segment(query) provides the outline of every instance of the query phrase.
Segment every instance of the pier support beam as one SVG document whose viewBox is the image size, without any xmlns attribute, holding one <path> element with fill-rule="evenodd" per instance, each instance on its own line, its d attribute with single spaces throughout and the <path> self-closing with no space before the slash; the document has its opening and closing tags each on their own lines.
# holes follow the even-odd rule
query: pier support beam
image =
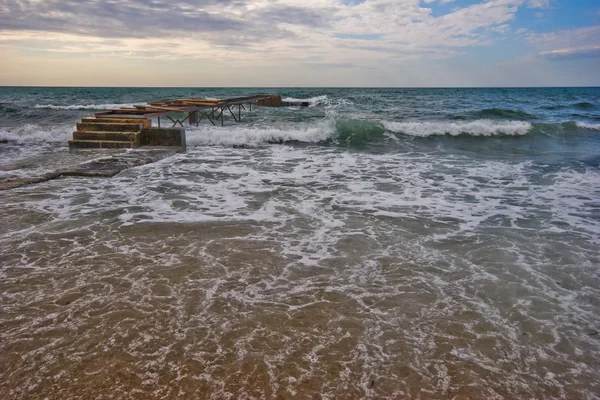
<svg viewBox="0 0 600 400">
<path fill-rule="evenodd" d="M 186 140 L 185 129 L 181 128 L 146 128 L 141 130 L 140 142 L 142 146 L 178 147 L 180 151 L 186 151 Z"/>
<path fill-rule="evenodd" d="M 188 120 L 190 125 L 198 125 L 199 120 L 198 119 L 198 112 L 196 111 L 194 112 L 190 112 L 189 114 L 189 118 Z"/>
</svg>

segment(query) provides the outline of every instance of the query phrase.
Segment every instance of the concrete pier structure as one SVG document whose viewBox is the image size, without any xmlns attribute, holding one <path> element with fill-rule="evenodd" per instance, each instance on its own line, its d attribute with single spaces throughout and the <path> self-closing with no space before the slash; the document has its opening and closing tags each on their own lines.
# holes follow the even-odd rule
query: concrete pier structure
<svg viewBox="0 0 600 400">
<path fill-rule="evenodd" d="M 135 148 L 143 146 L 178 147 L 180 152 L 186 149 L 184 124 L 198 126 L 203 120 L 214 125 L 218 123 L 224 125 L 226 116 L 232 118 L 236 122 L 241 122 L 242 110 L 252 110 L 252 106 L 273 107 L 305 107 L 309 104 L 305 102 L 283 102 L 281 96 L 275 95 L 257 95 L 253 96 L 216 100 L 201 98 L 174 99 L 151 102 L 147 105 L 135 105 L 131 107 L 123 107 L 97 113 L 92 117 L 84 118 L 77 126 L 77 130 L 73 134 L 73 138 L 69 143 L 70 149 L 112 149 Z M 158 126 L 152 126 L 155 118 Z M 170 128 L 162 125 L 172 124 Z"/>
</svg>

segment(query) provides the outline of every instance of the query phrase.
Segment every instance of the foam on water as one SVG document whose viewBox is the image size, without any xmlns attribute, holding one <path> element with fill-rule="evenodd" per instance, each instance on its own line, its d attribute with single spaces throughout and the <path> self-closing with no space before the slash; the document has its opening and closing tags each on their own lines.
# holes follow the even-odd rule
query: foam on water
<svg viewBox="0 0 600 400">
<path fill-rule="evenodd" d="M 525 135 L 532 129 L 532 124 L 528 122 L 518 121 L 509 121 L 487 120 L 483 119 L 469 122 L 405 122 L 383 121 L 384 127 L 391 131 L 412 136 L 426 137 L 436 135 L 446 135 L 457 136 L 462 134 L 476 136 L 513 135 Z"/>
<path fill-rule="evenodd" d="M 291 111 L 264 109 L 237 125 L 232 121 L 224 127 L 187 127 L 188 153 L 122 172 L 111 179 L 65 178 L 0 193 L 0 289 L 2 305 L 0 337 L 4 368 L 0 373 L 0 393 L 9 398 L 92 398 L 109 390 L 114 397 L 267 398 L 305 397 L 340 398 L 596 398 L 600 388 L 596 373 L 600 357 L 599 275 L 600 255 L 600 168 L 579 147 L 594 152 L 596 128 L 534 113 L 527 104 L 493 104 L 500 109 L 520 109 L 540 117 L 540 124 L 506 120 L 398 122 L 418 117 L 411 92 L 365 90 L 333 97 L 324 114 L 318 107 Z M 65 152 L 73 125 L 56 128 L 32 127 L 3 128 L 2 161 L 37 153 L 26 165 L 46 165 L 54 153 Z M 363 105 L 374 94 L 388 100 L 368 110 L 342 104 L 346 98 Z M 557 135 L 524 135 L 539 128 L 547 131 L 556 128 Z M 462 134 L 466 137 L 430 140 L 419 137 Z M 441 115 L 470 115 L 457 108 L 439 111 Z M 514 140 L 496 140 L 495 135 L 514 135 Z M 438 98 L 447 92 L 432 91 L 426 97 Z M 349 147 L 352 138 L 372 137 Z M 406 103 L 410 113 L 393 111 Z M 379 105 L 394 105 L 379 113 Z M 584 135 L 559 134 L 587 131 Z"/>
<path fill-rule="evenodd" d="M 191 127 L 186 130 L 187 141 L 188 145 L 219 145 L 232 146 L 236 145 L 240 146 L 247 145 L 253 146 L 262 144 L 294 141 L 312 143 L 318 143 L 329 139 L 335 135 L 335 120 L 331 119 L 325 119 L 315 124 L 313 123 L 294 125 L 284 128 L 266 127 L 229 126 L 224 128 L 208 126 Z"/>
<path fill-rule="evenodd" d="M 43 104 L 39 104 L 35 105 L 35 108 L 40 109 L 65 110 L 107 110 L 124 107 L 133 107 L 134 103 L 126 103 L 124 104 L 81 104 L 63 105 Z M 134 105 L 147 105 L 147 103 L 141 102 Z"/>
<path fill-rule="evenodd" d="M 579 122 L 576 122 L 576 125 L 581 128 L 585 129 L 596 130 L 600 130 L 600 124 L 595 124 Z"/>
<path fill-rule="evenodd" d="M 308 102 L 310 106 L 313 106 L 326 104 L 330 102 L 329 96 L 325 95 L 320 95 L 322 96 L 317 96 L 309 98 L 304 99 L 289 97 L 283 98 L 282 101 L 289 102 Z"/>
<path fill-rule="evenodd" d="M 20 126 L 10 127 L 0 127 L 0 141 L 28 144 L 61 143 L 65 143 L 71 139 L 72 133 L 75 128 L 74 124 L 62 125 L 47 125 L 25 124 Z"/>
<path fill-rule="evenodd" d="M 574 394 L 564 381 L 589 382 L 596 373 L 584 359 L 599 355 L 600 344 L 587 334 L 600 320 L 588 300 L 599 294 L 592 261 L 600 233 L 600 221 L 590 217 L 600 184 L 599 171 L 546 171 L 544 181 L 533 163 L 475 162 L 467 158 L 388 154 L 353 153 L 334 147 L 263 146 L 256 148 L 192 147 L 187 154 L 122 173 L 111 180 L 63 180 L 43 184 L 43 198 L 28 197 L 41 189 L 25 188 L 7 206 L 48 215 L 50 221 L 0 237 L 1 250 L 13 260 L 8 264 L 36 271 L 18 292 L 5 295 L 4 309 L 8 316 L 44 307 L 55 311 L 27 322 L 27 332 L 42 333 L 50 329 L 77 329 L 73 342 L 57 339 L 27 351 L 27 360 L 44 355 L 54 375 L 78 376 L 70 365 L 81 365 L 81 358 L 125 351 L 133 375 L 160 396 L 168 396 L 172 387 L 161 384 L 161 378 L 201 380 L 215 397 L 243 397 L 252 393 L 321 393 L 333 398 L 341 393 L 368 398 L 413 396 L 423 389 L 431 393 L 449 393 L 463 380 L 484 397 L 539 393 Z M 100 361 L 85 364 L 86 373 L 108 374 L 109 365 Z M 322 379 L 330 368 L 337 368 L 335 389 Z M 20 343 L 24 330 L 3 337 L 4 343 Z M 201 375 L 186 360 L 202 363 Z M 23 279 L 9 275 L 5 281 L 15 285 Z M 465 364 L 478 366 L 461 376 Z M 33 392 L 41 384 L 30 380 Z"/>
</svg>

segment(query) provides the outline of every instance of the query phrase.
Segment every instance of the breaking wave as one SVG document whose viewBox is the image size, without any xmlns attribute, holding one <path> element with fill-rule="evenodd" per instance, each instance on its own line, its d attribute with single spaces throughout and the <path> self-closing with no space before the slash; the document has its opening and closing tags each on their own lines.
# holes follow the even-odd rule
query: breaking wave
<svg viewBox="0 0 600 400">
<path fill-rule="evenodd" d="M 223 128 L 210 126 L 196 127 L 191 127 L 186 131 L 187 145 L 211 145 L 234 146 L 255 146 L 270 143 L 298 142 L 315 143 L 323 142 L 329 140 L 336 132 L 335 120 L 331 119 L 326 119 L 314 125 L 303 125 L 292 127 L 285 129 L 273 127 L 247 127 L 239 126 Z"/>
<path fill-rule="evenodd" d="M 291 143 L 334 144 L 343 146 L 360 147 L 366 144 L 385 140 L 395 134 L 417 137 L 442 136 L 470 136 L 479 137 L 502 136 L 522 136 L 528 134 L 545 134 L 554 135 L 568 134 L 578 131 L 600 131 L 600 124 L 587 123 L 574 121 L 554 124 L 534 124 L 524 121 L 497 121 L 493 120 L 404 122 L 350 119 L 339 119 L 329 117 L 317 122 L 304 122 L 283 127 L 277 126 L 248 126 L 238 125 L 222 127 L 215 127 L 208 125 L 202 125 L 198 127 L 186 127 L 187 145 L 222 146 L 256 146 L 277 143 Z M 19 126 L 0 128 L 0 142 L 9 143 L 37 144 L 50 143 L 68 143 L 75 128 L 74 124 L 48 125 L 26 124 Z"/>
<path fill-rule="evenodd" d="M 318 96 L 310 98 L 302 99 L 289 97 L 281 99 L 283 100 L 281 101 L 288 102 L 305 102 L 309 103 L 309 106 L 314 106 L 321 105 L 329 103 L 329 99 L 327 95 L 320 95 L 322 96 Z"/>
<path fill-rule="evenodd" d="M 383 121 L 382 123 L 385 128 L 395 133 L 400 133 L 411 136 L 424 137 L 439 135 L 444 135 L 457 136 L 461 135 L 482 136 L 492 136 L 503 135 L 516 136 L 525 135 L 531 130 L 533 125 L 529 122 L 517 121 L 476 120 L 478 121 L 464 122 L 403 122 Z"/>
<path fill-rule="evenodd" d="M 26 143 L 30 144 L 45 143 L 54 143 L 58 142 L 66 144 L 71 138 L 72 133 L 74 129 L 73 125 L 56 125 L 44 126 L 32 124 L 28 124 L 20 126 L 7 128 L 0 128 L 0 142 L 9 143 Z"/>
<path fill-rule="evenodd" d="M 600 124 L 595 124 L 579 122 L 576 122 L 576 126 L 583 129 L 596 130 L 600 130 Z"/>
<path fill-rule="evenodd" d="M 513 136 L 525 135 L 533 128 L 531 123 L 519 121 L 503 121 L 481 120 L 469 122 L 407 122 L 375 121 L 352 119 L 336 119 L 331 117 L 314 124 L 297 124 L 288 128 L 270 127 L 251 127 L 235 126 L 223 128 L 208 126 L 204 126 L 189 128 L 186 133 L 188 145 L 254 146 L 272 143 L 286 143 L 290 142 L 313 143 L 330 143 L 354 147 L 360 147 L 365 144 L 382 140 L 388 137 L 386 131 L 419 137 L 447 134 L 453 136 L 463 135 L 480 136 L 508 135 Z"/>
</svg>

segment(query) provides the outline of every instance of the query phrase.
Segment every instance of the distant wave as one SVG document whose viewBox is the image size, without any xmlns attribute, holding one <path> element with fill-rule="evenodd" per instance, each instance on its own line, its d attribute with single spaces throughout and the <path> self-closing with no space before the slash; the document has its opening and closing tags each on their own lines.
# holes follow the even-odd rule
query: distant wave
<svg viewBox="0 0 600 400">
<path fill-rule="evenodd" d="M 594 104 L 587 102 L 581 102 L 574 104 L 573 107 L 580 110 L 591 110 L 595 108 Z"/>
<path fill-rule="evenodd" d="M 562 105 L 547 105 L 549 106 L 544 106 L 540 107 L 541 109 L 553 111 L 551 110 L 561 110 L 567 108 L 568 108 L 568 106 Z"/>
<path fill-rule="evenodd" d="M 570 116 L 577 118 L 583 118 L 587 119 L 596 120 L 600 121 L 600 115 L 586 114 L 574 113 Z"/>
<path fill-rule="evenodd" d="M 498 118 L 514 120 L 525 120 L 536 119 L 536 116 L 525 112 L 520 110 L 505 109 L 499 108 L 492 108 L 490 109 L 484 109 L 473 113 L 476 117 L 486 119 L 484 118 L 493 119 L 498 119 Z"/>
<path fill-rule="evenodd" d="M 106 110 L 118 108 L 123 107 L 133 107 L 133 104 L 98 104 L 76 105 L 65 105 L 41 104 L 37 104 L 34 108 L 41 109 L 66 110 Z M 136 103 L 134 104 L 147 105 L 144 103 Z"/>
<path fill-rule="evenodd" d="M 437 122 L 405 122 L 383 121 L 382 123 L 385 128 L 396 133 L 400 133 L 411 136 L 425 137 L 440 135 L 460 136 L 458 135 L 487 136 L 505 135 L 514 136 L 525 135 L 532 129 L 532 123 L 521 121 L 501 121 L 485 119 L 468 122 L 447 122 L 443 121 Z"/>
<path fill-rule="evenodd" d="M 593 103 L 587 102 L 577 102 L 579 103 L 575 103 L 567 105 L 561 104 L 549 105 L 540 107 L 541 109 L 553 111 L 557 110 L 561 110 L 569 108 L 572 108 L 580 110 L 592 110 L 596 108 L 596 107 Z"/>
</svg>

